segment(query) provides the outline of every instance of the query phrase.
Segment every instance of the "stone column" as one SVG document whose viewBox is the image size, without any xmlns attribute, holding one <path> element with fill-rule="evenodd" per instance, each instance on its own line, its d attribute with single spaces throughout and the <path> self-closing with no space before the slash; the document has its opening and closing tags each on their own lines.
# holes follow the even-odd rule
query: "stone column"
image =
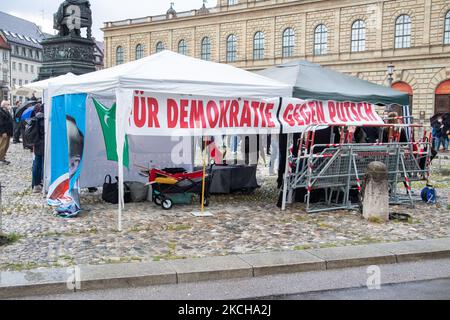
<svg viewBox="0 0 450 320">
<path fill-rule="evenodd" d="M 386 165 L 381 162 L 372 162 L 368 166 L 363 185 L 362 192 L 362 208 L 364 218 L 371 221 L 384 222 L 389 221 L 389 203 L 388 180 L 388 171 Z"/>
</svg>

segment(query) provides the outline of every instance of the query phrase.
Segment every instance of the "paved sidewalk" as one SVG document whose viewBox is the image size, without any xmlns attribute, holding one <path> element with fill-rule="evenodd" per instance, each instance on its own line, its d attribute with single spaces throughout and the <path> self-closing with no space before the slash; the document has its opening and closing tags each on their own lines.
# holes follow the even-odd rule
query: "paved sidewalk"
<svg viewBox="0 0 450 320">
<path fill-rule="evenodd" d="M 391 213 L 406 213 L 412 216 L 406 221 L 390 221 L 383 224 L 365 221 L 358 210 L 350 211 L 325 212 L 320 214 L 306 214 L 304 204 L 298 203 L 289 206 L 285 213 L 276 207 L 278 196 L 276 177 L 268 176 L 268 168 L 259 165 L 258 182 L 262 187 L 249 195 L 214 195 L 209 209 L 215 216 L 206 218 L 195 218 L 191 213 L 199 210 L 198 202 L 192 205 L 178 206 L 168 212 L 149 202 L 127 204 L 126 209 L 123 213 L 123 233 L 116 232 L 117 220 L 117 206 L 104 203 L 101 199 L 101 191 L 91 194 L 82 190 L 82 206 L 86 211 L 75 219 L 55 218 L 42 195 L 31 194 L 31 153 L 23 150 L 20 145 L 13 145 L 8 155 L 12 163 L 7 170 L 0 170 L 0 180 L 3 187 L 3 231 L 15 240 L 0 248 L 0 271 L 20 271 L 39 268 L 66 267 L 81 265 L 100 265 L 113 263 L 146 262 L 234 255 L 372 244 L 376 243 L 421 240 L 450 237 L 450 217 L 447 205 L 450 188 L 450 163 L 443 165 L 441 170 L 433 169 L 433 179 L 438 192 L 438 204 L 427 204 L 417 200 L 415 209 L 405 206 L 391 206 Z M 418 197 L 426 182 L 413 182 L 414 196 Z"/>
<path fill-rule="evenodd" d="M 437 260 L 426 260 L 404 263 L 380 265 L 380 288 L 367 288 L 368 277 L 372 274 L 372 268 L 365 266 L 361 267 L 274 275 L 261 277 L 243 278 L 200 282 L 151 286 L 71 292 L 63 294 L 54 294 L 35 296 L 26 296 L 19 299 L 28 300 L 164 300 L 200 300 L 277 299 L 286 299 L 295 298 L 299 295 L 304 296 L 311 295 L 315 296 L 332 292 L 350 291 L 359 293 L 358 297 L 350 296 L 349 298 L 367 300 L 375 296 L 375 299 L 383 299 L 392 292 L 392 286 L 413 286 L 419 282 L 420 283 L 450 279 L 450 259 L 441 259 Z M 417 299 L 424 293 L 419 287 L 413 292 L 404 292 L 393 299 Z M 444 296 L 438 292 L 432 292 L 428 297 L 448 299 L 450 296 Z"/>
<path fill-rule="evenodd" d="M 215 257 L 195 259 L 129 264 L 117 264 L 48 269 L 39 269 L 23 272 L 0 272 L 0 298 L 8 298 L 38 295 L 61 294 L 77 291 L 104 290 L 118 288 L 127 288 L 208 281 L 256 277 L 303 272 L 333 270 L 373 265 L 385 265 L 432 259 L 439 259 L 450 258 L 450 237 L 441 239 L 409 241 L 395 243 L 309 250 Z"/>
</svg>

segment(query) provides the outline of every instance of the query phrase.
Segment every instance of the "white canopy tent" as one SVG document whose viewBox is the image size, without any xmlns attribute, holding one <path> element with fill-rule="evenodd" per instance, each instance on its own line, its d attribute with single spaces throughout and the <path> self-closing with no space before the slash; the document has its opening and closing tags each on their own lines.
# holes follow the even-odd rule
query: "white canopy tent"
<svg viewBox="0 0 450 320">
<path fill-rule="evenodd" d="M 276 98 L 292 95 L 292 87 L 250 72 L 227 65 L 200 60 L 182 55 L 169 51 L 165 51 L 136 61 L 69 79 L 49 83 L 49 104 L 54 97 L 73 94 L 94 94 L 100 96 L 113 97 L 117 104 L 116 115 L 116 129 L 119 185 L 119 196 L 118 229 L 122 231 L 123 187 L 124 170 L 123 166 L 124 160 L 123 155 L 125 139 L 127 124 L 133 104 L 133 93 L 137 90 L 159 94 L 170 94 L 227 98 Z"/>
<path fill-rule="evenodd" d="M 292 95 L 292 87 L 277 81 L 231 66 L 197 59 L 166 50 L 159 53 L 128 63 L 58 82 L 50 84 L 50 92 L 52 96 L 64 94 L 100 92 L 102 93 L 115 92 L 119 89 L 143 90 L 148 91 L 180 94 L 203 95 L 225 97 L 276 97 Z"/>
<path fill-rule="evenodd" d="M 63 81 L 77 76 L 72 73 L 67 73 L 67 74 L 56 77 L 30 83 L 24 85 L 16 89 L 13 93 L 14 95 L 25 96 L 30 96 L 34 93 L 45 101 L 45 92 L 47 91 L 48 87 L 51 82 L 59 81 Z"/>
<path fill-rule="evenodd" d="M 75 77 L 77 76 L 72 73 L 67 73 L 67 74 L 52 78 L 35 82 L 30 83 L 23 86 L 22 87 L 23 89 L 27 89 L 31 91 L 43 92 L 49 88 L 50 83 L 56 83 L 54 82 L 64 81 Z"/>
</svg>

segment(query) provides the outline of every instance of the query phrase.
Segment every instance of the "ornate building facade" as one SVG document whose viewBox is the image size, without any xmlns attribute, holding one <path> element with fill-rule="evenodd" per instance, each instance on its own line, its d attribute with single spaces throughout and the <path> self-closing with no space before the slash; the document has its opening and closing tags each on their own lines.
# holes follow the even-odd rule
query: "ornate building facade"
<svg viewBox="0 0 450 320">
<path fill-rule="evenodd" d="M 15 94 L 17 89 L 24 85 L 32 82 L 36 80 L 40 69 L 42 65 L 42 47 L 40 43 L 47 35 L 43 33 L 37 25 L 32 22 L 22 19 L 0 11 L 0 31 L 6 40 L 11 49 L 9 62 L 10 64 L 8 78 L 8 90 L 4 91 L 8 97 L 14 104 L 17 100 L 24 101 L 26 97 Z"/>
<path fill-rule="evenodd" d="M 437 112 L 450 112 L 450 1 L 446 0 L 225 0 L 219 0 L 215 8 L 202 7 L 197 10 L 177 13 L 173 6 L 164 15 L 104 23 L 105 53 L 105 66 L 109 67 L 143 57 L 165 49 L 207 60 L 230 64 L 249 70 L 259 70 L 295 59 L 304 59 L 383 85 L 390 85 L 411 95 L 413 115 L 427 117 Z M 388 74 L 389 64 L 394 66 L 393 75 Z"/>
</svg>

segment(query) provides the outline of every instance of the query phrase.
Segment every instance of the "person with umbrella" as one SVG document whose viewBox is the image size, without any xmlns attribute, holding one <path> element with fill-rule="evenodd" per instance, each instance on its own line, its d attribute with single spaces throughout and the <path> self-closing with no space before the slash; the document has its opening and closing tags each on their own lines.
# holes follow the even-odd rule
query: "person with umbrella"
<svg viewBox="0 0 450 320">
<path fill-rule="evenodd" d="M 28 149 L 32 150 L 32 146 L 30 146 L 24 138 L 25 122 L 27 120 L 33 117 L 33 114 L 37 106 L 40 105 L 40 101 L 32 101 L 34 102 L 30 102 L 26 103 L 19 108 L 18 108 L 15 116 L 18 122 L 19 129 L 21 136 L 22 134 L 23 141 L 23 145 L 24 149 Z"/>
</svg>

